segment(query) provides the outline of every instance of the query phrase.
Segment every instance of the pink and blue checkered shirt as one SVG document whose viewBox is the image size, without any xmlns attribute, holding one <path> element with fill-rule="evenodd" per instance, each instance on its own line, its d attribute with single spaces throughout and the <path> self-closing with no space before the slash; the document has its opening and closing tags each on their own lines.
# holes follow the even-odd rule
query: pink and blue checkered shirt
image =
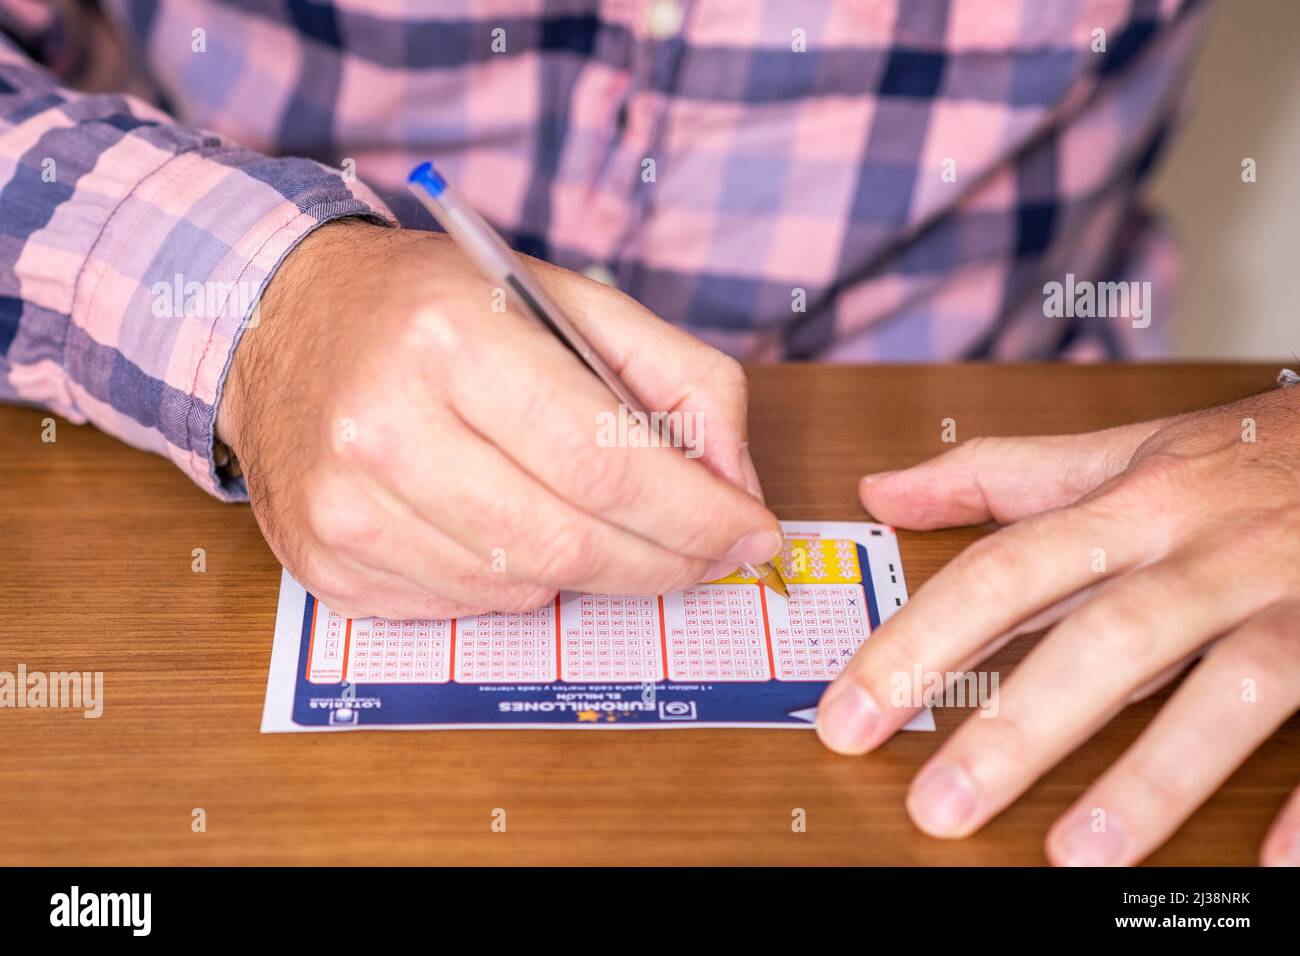
<svg viewBox="0 0 1300 956">
<path fill-rule="evenodd" d="M 170 457 L 208 490 L 230 498 L 244 490 L 219 478 L 213 464 L 213 416 L 247 310 L 288 250 L 323 221 L 364 214 L 429 229 L 433 223 L 401 187 L 408 169 L 432 158 L 518 248 L 573 269 L 599 269 L 657 313 L 742 359 L 906 360 L 1129 357 L 1160 354 L 1164 295 L 1157 290 L 1153 326 L 1136 330 L 1124 315 L 1105 320 L 1045 318 L 1043 285 L 1071 273 L 1078 279 L 1147 281 L 1165 289 L 1174 261 L 1136 196 L 1172 124 L 1205 17 L 1195 0 L 339 0 L 0 0 L 0 398 L 38 404 Z M 209 291 L 193 309 L 178 290 L 192 287 Z"/>
</svg>

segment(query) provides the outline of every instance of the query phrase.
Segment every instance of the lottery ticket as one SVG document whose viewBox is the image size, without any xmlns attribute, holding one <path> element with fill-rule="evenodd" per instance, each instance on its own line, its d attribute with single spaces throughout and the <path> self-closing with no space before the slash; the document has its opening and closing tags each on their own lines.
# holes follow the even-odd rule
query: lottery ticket
<svg viewBox="0 0 1300 956">
<path fill-rule="evenodd" d="M 821 692 L 861 646 L 907 599 L 896 535 L 888 526 L 861 522 L 783 522 L 784 546 L 776 561 L 791 592 L 786 600 L 742 572 L 662 596 L 561 593 L 550 605 L 523 613 L 494 613 L 448 620 L 349 619 L 330 609 L 284 572 L 262 732 L 482 728 L 607 729 L 718 727 L 811 728 Z M 925 710 L 907 728 L 932 731 L 933 717 Z"/>
</svg>

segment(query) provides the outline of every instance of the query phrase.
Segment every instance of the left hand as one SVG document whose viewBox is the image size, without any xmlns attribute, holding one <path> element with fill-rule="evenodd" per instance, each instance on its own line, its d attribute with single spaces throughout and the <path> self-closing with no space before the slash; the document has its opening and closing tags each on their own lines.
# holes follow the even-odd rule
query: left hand
<svg viewBox="0 0 1300 956">
<path fill-rule="evenodd" d="M 996 521 L 1007 526 L 972 545 L 931 579 L 858 653 L 822 698 L 817 729 L 825 745 L 841 753 L 862 754 L 883 743 L 917 711 L 916 702 L 891 703 L 892 675 L 970 670 L 1016 635 L 1055 625 L 1001 686 L 996 717 L 970 716 L 913 780 L 906 806 L 917 825 L 932 836 L 960 839 L 976 831 L 1127 705 L 1171 681 L 1192 659 L 1203 658 L 1133 745 L 1054 825 L 1047 838 L 1047 856 L 1055 864 L 1134 864 L 1158 848 L 1249 754 L 1300 707 L 1300 386 L 1201 412 L 1076 436 L 976 439 L 915 468 L 864 478 L 859 492 L 869 513 L 880 521 L 919 530 Z M 1300 864 L 1300 790 L 1284 808 L 1260 850 L 1265 864 Z"/>
</svg>

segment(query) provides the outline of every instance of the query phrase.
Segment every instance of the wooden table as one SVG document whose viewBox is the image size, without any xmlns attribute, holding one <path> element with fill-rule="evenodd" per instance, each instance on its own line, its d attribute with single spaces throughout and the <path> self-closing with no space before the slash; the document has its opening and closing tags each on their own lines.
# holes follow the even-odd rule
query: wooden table
<svg viewBox="0 0 1300 956">
<path fill-rule="evenodd" d="M 694 730 L 608 734 L 523 731 L 260 735 L 259 730 L 280 572 L 248 509 L 211 501 L 166 461 L 126 447 L 94 430 L 59 422 L 56 444 L 41 442 L 42 411 L 0 407 L 0 669 L 105 671 L 105 711 L 97 721 L 76 711 L 0 710 L 0 864 L 400 864 L 503 863 L 618 864 L 728 863 L 1040 864 L 1045 829 L 1141 729 L 1167 695 L 1132 706 L 976 836 L 958 843 L 931 840 L 911 827 L 902 802 L 911 775 L 963 716 L 940 710 L 937 734 L 905 733 L 865 759 L 832 756 L 807 732 Z M 1229 400 L 1270 385 L 1276 366 L 765 367 L 753 369 L 752 446 L 771 506 L 783 518 L 857 519 L 856 479 L 865 472 L 904 466 L 941 451 L 940 420 L 955 417 L 959 436 L 1080 431 Z M 1300 722 L 1292 718 L 1151 861 L 1164 864 L 1248 864 L 1295 779 Z M 899 534 L 912 592 L 981 531 Z M 1005 674 L 1025 653 L 1029 638 L 1001 650 L 991 665 Z M 507 809 L 507 833 L 491 832 L 493 808 Z M 791 833 L 792 809 L 807 811 L 807 833 Z M 192 573 L 192 549 L 205 548 L 207 573 Z M 191 832 L 192 809 L 206 810 L 207 832 Z"/>
</svg>

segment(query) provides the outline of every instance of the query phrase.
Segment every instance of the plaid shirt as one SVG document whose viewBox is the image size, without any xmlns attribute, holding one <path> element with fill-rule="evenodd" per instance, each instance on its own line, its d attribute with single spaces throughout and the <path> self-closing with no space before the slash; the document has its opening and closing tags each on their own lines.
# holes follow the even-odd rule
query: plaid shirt
<svg viewBox="0 0 1300 956">
<path fill-rule="evenodd" d="M 0 397 L 42 405 L 169 456 L 212 493 L 237 497 L 243 488 L 221 480 L 213 463 L 213 422 L 223 379 L 251 303 L 287 252 L 320 222 L 365 214 L 429 229 L 433 223 L 403 190 L 405 173 L 431 157 L 519 249 L 568 267 L 602 273 L 657 313 L 743 359 L 889 360 L 1130 357 L 1160 354 L 1171 256 L 1134 196 L 1173 121 L 1205 16 L 1195 0 L 464 0 L 58 0 L 0 0 Z M 1078 280 L 1144 280 L 1154 283 L 1155 323 L 1139 330 L 1122 314 L 1103 321 L 1045 317 L 1043 285 L 1069 272 Z"/>
</svg>

